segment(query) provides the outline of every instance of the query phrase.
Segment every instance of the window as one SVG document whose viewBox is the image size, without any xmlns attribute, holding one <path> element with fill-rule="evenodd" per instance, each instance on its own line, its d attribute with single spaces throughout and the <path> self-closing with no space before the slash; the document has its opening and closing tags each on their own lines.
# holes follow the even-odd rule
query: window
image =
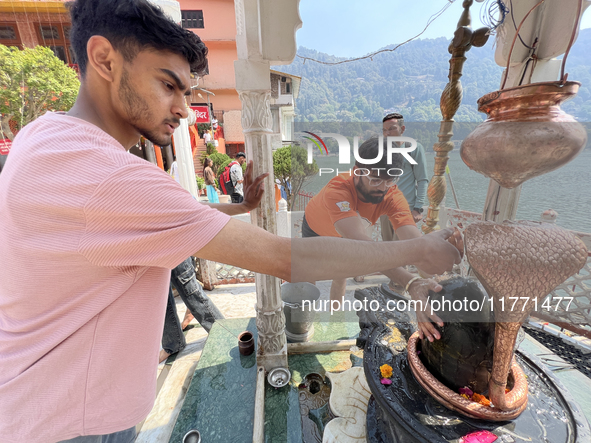
<svg viewBox="0 0 591 443">
<path fill-rule="evenodd" d="M 21 43 L 16 23 L 12 24 L 3 24 L 0 27 L 0 44 L 7 46 L 16 46 L 21 48 Z"/>
<path fill-rule="evenodd" d="M 40 45 L 50 48 L 58 58 L 67 64 L 76 64 L 74 53 L 70 45 L 70 33 L 71 27 L 70 25 L 38 23 L 36 26 L 38 41 Z"/>
<path fill-rule="evenodd" d="M 202 10 L 184 10 L 186 11 L 181 11 L 182 19 L 181 23 L 183 28 L 187 29 L 190 28 L 204 28 L 203 14 Z"/>
</svg>

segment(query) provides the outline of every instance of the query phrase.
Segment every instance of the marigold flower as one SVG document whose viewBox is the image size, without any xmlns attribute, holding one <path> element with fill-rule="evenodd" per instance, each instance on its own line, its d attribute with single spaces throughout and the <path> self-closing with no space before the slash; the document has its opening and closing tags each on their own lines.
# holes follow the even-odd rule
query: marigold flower
<svg viewBox="0 0 591 443">
<path fill-rule="evenodd" d="M 485 396 L 475 393 L 474 393 L 472 397 L 472 401 L 476 402 L 484 406 L 490 406 L 490 402 Z"/>
<path fill-rule="evenodd" d="M 380 367 L 380 370 L 382 378 L 388 378 L 392 377 L 393 371 L 392 367 L 390 365 L 386 364 L 385 364 Z"/>
</svg>

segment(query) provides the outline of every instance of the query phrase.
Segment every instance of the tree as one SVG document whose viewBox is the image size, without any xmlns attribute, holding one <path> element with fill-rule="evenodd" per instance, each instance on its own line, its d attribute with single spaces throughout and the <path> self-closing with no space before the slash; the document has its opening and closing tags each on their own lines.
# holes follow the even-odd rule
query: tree
<svg viewBox="0 0 591 443">
<path fill-rule="evenodd" d="M 297 196 L 305 182 L 318 173 L 319 169 L 315 159 L 312 164 L 307 164 L 307 150 L 301 147 L 289 145 L 278 149 L 273 153 L 273 161 L 275 178 L 279 180 L 287 195 L 287 200 L 289 211 L 293 210 L 295 203 L 293 196 Z"/>
<path fill-rule="evenodd" d="M 209 158 L 213 161 L 212 170 L 217 177 L 223 173 L 225 167 L 233 160 L 226 154 L 216 152 L 209 155 Z"/>
<path fill-rule="evenodd" d="M 20 50 L 15 47 L 7 47 L 0 44 L 0 100 L 1 128 L 3 133 L 12 141 L 21 128 L 47 111 L 65 111 L 72 107 L 76 99 L 80 85 L 76 72 L 54 55 L 51 49 L 41 46 Z"/>
</svg>

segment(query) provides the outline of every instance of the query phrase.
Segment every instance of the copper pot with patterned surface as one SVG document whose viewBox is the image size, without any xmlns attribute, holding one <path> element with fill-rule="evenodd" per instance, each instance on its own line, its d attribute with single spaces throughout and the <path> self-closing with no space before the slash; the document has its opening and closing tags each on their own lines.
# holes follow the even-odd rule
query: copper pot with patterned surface
<svg viewBox="0 0 591 443">
<path fill-rule="evenodd" d="M 577 81 L 534 83 L 496 91 L 485 95 L 478 100 L 479 111 L 487 114 L 488 118 L 481 124 L 463 141 L 460 152 L 462 159 L 469 168 L 497 181 L 503 188 L 514 188 L 529 179 L 554 170 L 569 162 L 581 152 L 586 145 L 587 135 L 585 128 L 570 115 L 561 110 L 560 104 L 576 95 L 580 85 Z"/>
</svg>

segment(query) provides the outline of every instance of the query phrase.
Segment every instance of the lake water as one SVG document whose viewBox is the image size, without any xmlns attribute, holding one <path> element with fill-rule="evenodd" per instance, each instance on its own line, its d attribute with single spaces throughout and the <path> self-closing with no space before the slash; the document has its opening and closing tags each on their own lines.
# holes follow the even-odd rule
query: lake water
<svg viewBox="0 0 591 443">
<path fill-rule="evenodd" d="M 568 164 L 557 170 L 529 180 L 523 184 L 517 214 L 517 219 L 540 220 L 541 213 L 548 209 L 553 209 L 558 212 L 557 224 L 566 228 L 584 232 L 591 233 L 591 149 L 586 149 L 576 158 Z M 453 182 L 461 209 L 482 213 L 490 179 L 469 169 L 463 162 L 458 151 L 452 151 L 448 162 Z M 324 175 L 321 177 L 317 176 L 304 186 L 304 190 L 316 194 L 334 175 Z M 336 168 L 337 157 L 315 157 L 319 167 Z M 445 202 L 446 206 L 452 208 L 456 207 L 448 181 L 448 191 Z M 432 175 L 434 163 L 434 152 L 427 152 L 428 172 Z M 343 165 L 339 168 L 343 171 L 348 168 Z"/>
</svg>

